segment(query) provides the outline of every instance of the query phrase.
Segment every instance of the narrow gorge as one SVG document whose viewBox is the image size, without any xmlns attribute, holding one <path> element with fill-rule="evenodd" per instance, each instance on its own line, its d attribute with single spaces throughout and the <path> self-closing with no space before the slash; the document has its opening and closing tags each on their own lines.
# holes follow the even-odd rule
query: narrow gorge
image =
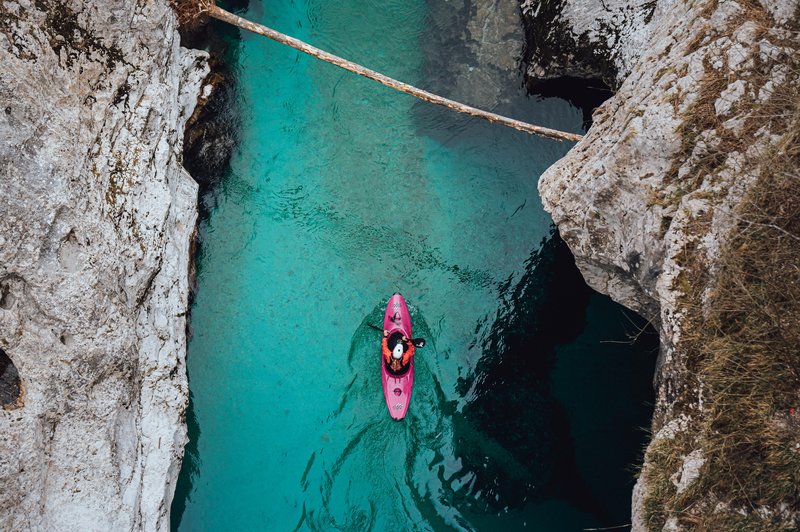
<svg viewBox="0 0 800 532">
<path fill-rule="evenodd" d="M 800 516 L 800 137 L 800 8 L 797 0 L 431 0 L 254 2 L 227 4 L 234 11 L 444 96 L 542 125 L 587 134 L 577 145 L 540 139 L 427 106 L 220 23 L 180 34 L 173 5 L 166 0 L 1 0 L 0 15 L 0 365 L 0 530 L 381 529 L 400 525 L 425 529 L 599 529 L 621 525 L 637 530 L 793 530 Z M 415 331 L 428 338 L 409 419 L 400 424 L 387 419 L 373 385 L 375 332 L 386 297 L 398 289 L 411 300 Z"/>
</svg>

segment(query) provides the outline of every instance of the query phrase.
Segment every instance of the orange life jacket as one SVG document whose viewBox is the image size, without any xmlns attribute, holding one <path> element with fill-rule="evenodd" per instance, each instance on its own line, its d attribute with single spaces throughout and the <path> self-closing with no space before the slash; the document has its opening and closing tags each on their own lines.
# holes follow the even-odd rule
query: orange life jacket
<svg viewBox="0 0 800 532">
<path fill-rule="evenodd" d="M 382 352 L 384 357 L 387 364 L 391 364 L 392 360 L 392 353 L 388 347 L 388 338 L 384 337 L 382 341 Z M 412 357 L 414 356 L 415 347 L 409 340 L 409 344 L 406 350 L 404 350 L 402 361 L 402 365 L 405 366 Z"/>
</svg>

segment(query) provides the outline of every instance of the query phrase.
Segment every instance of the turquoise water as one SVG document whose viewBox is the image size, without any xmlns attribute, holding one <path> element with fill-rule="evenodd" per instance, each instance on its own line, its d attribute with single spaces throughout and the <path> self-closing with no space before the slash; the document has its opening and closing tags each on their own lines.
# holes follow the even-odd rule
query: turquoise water
<svg viewBox="0 0 800 532">
<path fill-rule="evenodd" d="M 198 292 L 192 308 L 188 369 L 192 402 L 188 417 L 191 438 L 173 506 L 173 527 L 180 530 L 273 530 L 498 529 L 566 530 L 628 523 L 631 474 L 646 423 L 653 344 L 615 344 L 635 327 L 616 305 L 585 288 L 536 193 L 537 176 L 571 146 L 452 115 L 251 34 L 233 37 L 229 60 L 237 75 L 240 143 L 202 227 L 198 258 Z M 252 2 L 245 16 L 408 82 L 423 84 L 433 75 L 424 63 L 426 40 L 428 3 L 420 0 L 378 2 L 299 0 Z M 409 415 L 404 422 L 392 422 L 383 402 L 379 373 L 379 336 L 368 324 L 379 324 L 387 298 L 399 290 L 410 304 L 415 335 L 429 340 L 417 357 L 417 376 Z M 582 112 L 559 99 L 535 100 L 515 91 L 499 110 L 550 127 L 580 131 Z"/>
</svg>

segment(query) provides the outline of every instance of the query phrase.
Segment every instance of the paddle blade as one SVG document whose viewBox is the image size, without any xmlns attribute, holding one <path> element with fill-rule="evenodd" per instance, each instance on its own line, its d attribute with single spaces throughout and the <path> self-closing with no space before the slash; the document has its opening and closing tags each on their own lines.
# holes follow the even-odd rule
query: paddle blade
<svg viewBox="0 0 800 532">
<path fill-rule="evenodd" d="M 421 338 L 416 338 L 411 340 L 413 345 L 417 348 L 424 348 L 426 344 L 425 339 Z"/>
</svg>

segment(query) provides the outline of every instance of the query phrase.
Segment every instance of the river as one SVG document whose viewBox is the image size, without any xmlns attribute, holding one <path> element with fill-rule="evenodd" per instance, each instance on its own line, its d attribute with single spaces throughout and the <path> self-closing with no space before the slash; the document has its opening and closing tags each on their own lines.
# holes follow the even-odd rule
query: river
<svg viewBox="0 0 800 532">
<path fill-rule="evenodd" d="M 633 465 L 639 461 L 651 410 L 656 338 L 646 330 L 630 341 L 644 325 L 635 316 L 586 287 L 537 196 L 537 177 L 572 146 L 439 110 L 255 35 L 231 33 L 227 60 L 236 75 L 240 138 L 228 172 L 206 200 L 210 206 L 200 225 L 196 298 L 192 307 L 188 367 L 191 403 L 187 418 L 191 435 L 171 515 L 174 530 L 279 530 L 494 529 L 569 530 L 629 523 Z M 470 56 L 460 53 L 458 36 L 469 11 L 461 10 L 448 29 L 445 0 L 252 2 L 243 15 L 399 79 L 444 91 L 455 83 L 448 63 L 470 64 Z M 416 382 L 408 418 L 392 422 L 383 400 L 379 372 L 379 334 L 368 326 L 380 323 L 387 299 L 399 290 L 410 304 L 415 334 L 429 341 L 416 357 Z M 499 91 L 493 109 L 533 123 L 580 133 L 583 113 L 562 99 L 528 97 L 518 80 Z"/>
</svg>

